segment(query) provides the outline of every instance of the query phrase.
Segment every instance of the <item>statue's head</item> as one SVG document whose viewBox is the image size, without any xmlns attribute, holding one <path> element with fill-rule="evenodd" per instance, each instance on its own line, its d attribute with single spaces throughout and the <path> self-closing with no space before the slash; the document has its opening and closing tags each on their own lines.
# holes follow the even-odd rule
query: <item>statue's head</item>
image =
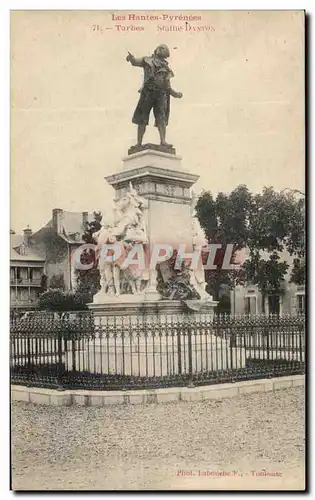
<svg viewBox="0 0 315 500">
<path fill-rule="evenodd" d="M 108 242 L 109 244 L 113 244 L 117 242 L 117 238 L 115 234 L 111 233 L 108 237 L 107 243 Z"/>
<path fill-rule="evenodd" d="M 102 214 L 103 213 L 94 211 L 93 213 L 94 217 L 94 220 L 98 222 L 101 222 L 102 218 Z"/>
<path fill-rule="evenodd" d="M 168 46 L 164 44 L 160 44 L 154 51 L 154 55 L 156 56 L 164 59 L 170 57 L 170 52 Z"/>
</svg>

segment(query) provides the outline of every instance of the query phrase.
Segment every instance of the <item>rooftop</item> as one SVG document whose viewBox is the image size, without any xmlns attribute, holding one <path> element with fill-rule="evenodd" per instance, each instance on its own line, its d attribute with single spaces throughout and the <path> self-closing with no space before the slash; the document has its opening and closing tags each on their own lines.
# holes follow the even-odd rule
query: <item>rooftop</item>
<svg viewBox="0 0 315 500">
<path fill-rule="evenodd" d="M 85 228 L 83 223 L 83 219 L 82 212 L 73 212 L 62 210 L 60 213 L 60 219 L 61 231 L 59 234 L 65 238 L 69 242 L 82 242 L 82 236 L 85 232 Z M 91 223 L 94 219 L 94 214 L 87 214 L 87 221 Z M 53 218 L 44 226 L 49 228 L 54 227 Z"/>
<path fill-rule="evenodd" d="M 45 258 L 36 253 L 35 251 L 24 244 L 24 240 L 23 235 L 10 234 L 10 261 L 18 261 L 45 262 Z"/>
</svg>

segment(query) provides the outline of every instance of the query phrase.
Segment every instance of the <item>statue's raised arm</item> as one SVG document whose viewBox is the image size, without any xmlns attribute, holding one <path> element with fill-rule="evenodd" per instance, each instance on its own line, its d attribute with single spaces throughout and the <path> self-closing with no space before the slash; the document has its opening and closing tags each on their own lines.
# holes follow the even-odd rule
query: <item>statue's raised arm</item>
<svg viewBox="0 0 315 500">
<path fill-rule="evenodd" d="M 137 58 L 132 54 L 128 51 L 128 54 L 126 58 L 126 61 L 131 63 L 134 66 L 143 67 L 144 63 L 144 59 L 143 57 L 139 58 Z"/>
</svg>

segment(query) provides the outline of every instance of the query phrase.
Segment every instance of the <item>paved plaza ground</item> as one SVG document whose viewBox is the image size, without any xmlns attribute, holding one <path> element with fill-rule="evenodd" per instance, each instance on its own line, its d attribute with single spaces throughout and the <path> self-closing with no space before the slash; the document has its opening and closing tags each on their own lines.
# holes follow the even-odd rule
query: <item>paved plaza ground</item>
<svg viewBox="0 0 315 500">
<path fill-rule="evenodd" d="M 82 489 L 177 489 L 304 489 L 304 388 L 298 387 L 274 392 L 243 395 L 237 398 L 199 402 L 181 402 L 157 405 L 97 407 L 52 407 L 21 403 L 12 403 L 12 472 L 13 490 Z M 277 476 L 266 476 L 262 469 Z"/>
</svg>

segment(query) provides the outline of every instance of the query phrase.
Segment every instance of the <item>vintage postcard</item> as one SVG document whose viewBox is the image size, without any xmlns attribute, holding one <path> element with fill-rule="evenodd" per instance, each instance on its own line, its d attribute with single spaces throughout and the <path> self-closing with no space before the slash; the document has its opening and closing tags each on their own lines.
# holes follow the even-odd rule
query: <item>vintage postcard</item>
<svg viewBox="0 0 315 500">
<path fill-rule="evenodd" d="M 12 490 L 17 491 L 157 491 L 236 491 L 305 490 L 305 268 L 305 11 L 145 11 L 11 10 L 10 50 L 11 88 L 10 356 L 11 392 Z"/>
</svg>

